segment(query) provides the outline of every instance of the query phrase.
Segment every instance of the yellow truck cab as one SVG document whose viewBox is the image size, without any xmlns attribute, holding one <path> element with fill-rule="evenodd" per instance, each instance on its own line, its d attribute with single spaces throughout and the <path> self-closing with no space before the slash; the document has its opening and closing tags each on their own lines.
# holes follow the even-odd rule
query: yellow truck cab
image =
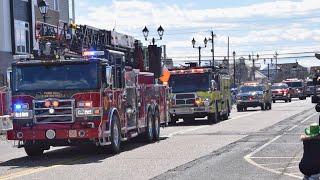
<svg viewBox="0 0 320 180">
<path fill-rule="evenodd" d="M 229 75 L 222 75 L 219 71 L 212 67 L 187 67 L 189 68 L 175 69 L 170 71 L 169 87 L 171 88 L 169 111 L 171 119 L 171 123 L 176 123 L 181 117 L 185 121 L 192 121 L 196 118 L 203 118 L 207 117 L 210 122 L 214 123 L 222 119 L 228 119 L 230 114 L 231 104 L 231 97 L 230 86 L 231 84 Z"/>
</svg>

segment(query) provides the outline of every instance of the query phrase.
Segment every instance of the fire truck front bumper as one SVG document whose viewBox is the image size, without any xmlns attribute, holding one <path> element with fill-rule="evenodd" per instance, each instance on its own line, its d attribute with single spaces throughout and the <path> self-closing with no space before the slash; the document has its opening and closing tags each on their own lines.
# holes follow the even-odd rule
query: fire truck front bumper
<svg viewBox="0 0 320 180">
<path fill-rule="evenodd" d="M 98 128 L 82 129 L 39 129 L 27 128 L 23 128 L 19 130 L 11 130 L 7 132 L 7 139 L 10 140 L 47 140 L 51 141 L 58 140 L 89 139 L 93 139 L 98 138 Z"/>
<path fill-rule="evenodd" d="M 197 115 L 201 116 L 203 115 L 205 116 L 211 112 L 214 112 L 212 108 L 211 107 L 207 107 L 202 106 L 198 107 L 175 107 L 170 109 L 170 114 L 173 116 L 180 116 L 189 115 L 193 115 L 197 116 Z"/>
</svg>

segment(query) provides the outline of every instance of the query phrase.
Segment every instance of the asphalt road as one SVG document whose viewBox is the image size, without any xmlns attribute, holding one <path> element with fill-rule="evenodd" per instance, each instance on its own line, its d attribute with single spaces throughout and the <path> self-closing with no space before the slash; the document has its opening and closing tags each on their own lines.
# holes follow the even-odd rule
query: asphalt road
<svg viewBox="0 0 320 180">
<path fill-rule="evenodd" d="M 26 156 L 23 149 L 12 148 L 12 143 L 0 139 L 0 179 L 130 179 L 251 179 L 293 179 L 302 177 L 297 167 L 302 153 L 302 144 L 299 140 L 300 135 L 308 124 L 318 121 L 317 115 L 309 99 L 305 101 L 294 101 L 290 103 L 273 103 L 273 111 L 261 111 L 257 109 L 252 109 L 247 112 L 233 112 L 230 119 L 211 126 L 205 121 L 197 121 L 191 124 L 180 123 L 176 126 L 161 129 L 161 141 L 151 144 L 145 144 L 139 139 L 124 144 L 121 153 L 117 155 L 112 155 L 97 153 L 97 149 L 93 147 L 56 148 L 46 152 L 44 156 L 36 158 L 30 158 Z"/>
</svg>

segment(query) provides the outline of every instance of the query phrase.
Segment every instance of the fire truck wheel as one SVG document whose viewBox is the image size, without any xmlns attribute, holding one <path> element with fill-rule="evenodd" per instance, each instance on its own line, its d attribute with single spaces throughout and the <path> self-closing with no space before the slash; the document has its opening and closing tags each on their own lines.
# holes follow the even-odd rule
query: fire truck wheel
<svg viewBox="0 0 320 180">
<path fill-rule="evenodd" d="M 160 139 L 160 115 L 158 110 L 156 110 L 155 113 L 153 120 L 153 131 L 154 141 L 159 141 Z"/>
<path fill-rule="evenodd" d="M 41 146 L 41 144 L 35 143 L 34 143 L 31 141 L 26 141 L 24 146 L 25 152 L 26 152 L 28 156 L 39 156 L 43 155 L 44 151 L 44 147 Z"/>
<path fill-rule="evenodd" d="M 111 125 L 111 135 L 110 137 L 111 145 L 110 149 L 112 154 L 113 153 L 116 154 L 120 152 L 121 137 L 120 124 L 118 116 L 114 115 L 113 118 Z"/>
<path fill-rule="evenodd" d="M 146 121 L 147 125 L 146 129 L 145 136 L 147 142 L 150 143 L 153 141 L 153 116 L 151 110 L 148 110 L 147 119 L 146 118 L 147 122 Z"/>
<path fill-rule="evenodd" d="M 170 116 L 170 120 L 169 124 L 172 125 L 176 125 L 176 124 L 178 120 L 179 119 L 175 116 L 170 115 L 172 116 Z"/>
<path fill-rule="evenodd" d="M 208 116 L 208 121 L 212 124 L 216 124 L 217 122 L 217 120 L 216 113 L 210 113 Z"/>
</svg>

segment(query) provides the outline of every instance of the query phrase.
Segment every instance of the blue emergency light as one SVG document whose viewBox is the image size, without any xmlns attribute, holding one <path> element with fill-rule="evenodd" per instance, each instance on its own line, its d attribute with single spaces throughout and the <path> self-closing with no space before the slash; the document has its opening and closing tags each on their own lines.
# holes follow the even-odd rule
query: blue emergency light
<svg viewBox="0 0 320 180">
<path fill-rule="evenodd" d="M 84 57 L 88 57 L 99 56 L 104 56 L 104 54 L 105 56 L 104 51 L 84 51 L 83 54 Z"/>
<path fill-rule="evenodd" d="M 28 108 L 28 104 L 22 103 L 18 103 L 14 105 L 14 110 L 16 111 L 27 110 Z"/>
</svg>

